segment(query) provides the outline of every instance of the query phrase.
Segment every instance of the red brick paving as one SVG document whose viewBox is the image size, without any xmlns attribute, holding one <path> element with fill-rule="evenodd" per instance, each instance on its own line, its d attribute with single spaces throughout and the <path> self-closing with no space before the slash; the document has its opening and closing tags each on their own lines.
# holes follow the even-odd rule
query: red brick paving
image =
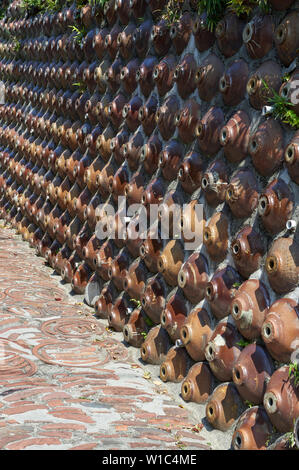
<svg viewBox="0 0 299 470">
<path fill-rule="evenodd" d="M 177 403 L 170 396 L 159 394 L 151 382 L 143 378 L 144 370 L 134 359 L 129 349 L 106 330 L 106 323 L 93 317 L 94 312 L 75 297 L 70 296 L 64 286 L 57 285 L 59 280 L 26 243 L 10 229 L 2 227 L 0 233 L 0 449 L 12 450 L 25 449 L 64 449 L 68 450 L 117 449 L 178 449 L 177 432 L 184 427 L 190 429 L 195 424 L 189 411 L 180 409 Z M 183 449 L 209 449 L 203 438 L 191 432 L 181 433 L 187 441 Z M 153 410 L 149 409 L 150 403 L 154 400 Z"/>
</svg>

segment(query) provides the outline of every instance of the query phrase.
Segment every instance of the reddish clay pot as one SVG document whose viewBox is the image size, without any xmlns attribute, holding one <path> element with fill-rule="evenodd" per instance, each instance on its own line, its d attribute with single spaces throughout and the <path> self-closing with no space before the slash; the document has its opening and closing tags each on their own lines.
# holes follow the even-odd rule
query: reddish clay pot
<svg viewBox="0 0 299 470">
<path fill-rule="evenodd" d="M 262 404 L 263 398 L 267 384 L 274 370 L 274 366 L 270 357 L 265 349 L 254 343 L 246 346 L 240 354 L 234 366 L 232 374 L 233 381 L 235 384 L 239 393 L 245 402 L 246 401 L 256 404 Z"/>
<path fill-rule="evenodd" d="M 192 366 L 189 370 L 187 375 L 182 383 L 181 390 L 181 394 L 183 399 L 188 402 L 203 403 L 207 401 L 209 397 L 212 393 L 214 386 L 214 378 L 206 362 L 198 362 Z"/>
<path fill-rule="evenodd" d="M 206 310 L 200 308 L 196 308 L 189 313 L 182 326 L 180 330 L 180 337 L 183 344 L 191 358 L 196 362 L 205 360 L 205 348 L 211 337 L 213 332 L 212 328 L 213 326 L 213 322 L 210 316 Z"/>
<path fill-rule="evenodd" d="M 219 321 L 205 349 L 205 356 L 213 373 L 217 379 L 223 382 L 232 380 L 232 374 L 233 368 L 240 354 L 242 347 L 237 344 L 241 341 L 241 336 L 235 326 L 229 319 Z"/>
<path fill-rule="evenodd" d="M 169 350 L 164 361 L 160 367 L 160 378 L 165 382 L 169 381 L 178 383 L 182 381 L 187 374 L 189 368 L 192 363 L 191 360 L 185 349 L 186 348 L 173 346 Z"/>
<path fill-rule="evenodd" d="M 230 251 L 237 269 L 244 278 L 247 278 L 260 267 L 262 258 L 265 252 L 264 244 L 259 234 L 249 225 L 245 225 L 236 236 L 232 239 L 230 247 Z"/>
<path fill-rule="evenodd" d="M 165 307 L 161 315 L 161 325 L 167 332 L 173 343 L 180 338 L 180 329 L 184 322 L 186 318 L 187 314 L 187 309 L 184 298 L 180 293 L 176 292 L 167 300 Z"/>
<path fill-rule="evenodd" d="M 270 303 L 270 298 L 265 286 L 261 281 L 255 279 L 251 279 L 244 282 L 239 288 L 235 294 L 234 298 L 231 303 L 230 312 L 240 333 L 246 338 L 250 340 L 256 339 L 261 335 L 261 331 L 264 320 L 266 317 Z"/>
<path fill-rule="evenodd" d="M 294 289 L 298 285 L 299 279 L 299 246 L 292 238 L 277 238 L 268 252 L 265 264 L 265 266 L 269 282 L 274 291 L 280 294 L 286 293 Z"/>
<path fill-rule="evenodd" d="M 298 303 L 294 300 L 285 298 L 275 301 L 269 308 L 261 329 L 261 336 L 265 344 L 268 351 L 275 360 L 286 363 L 290 362 L 292 353 L 299 348 L 299 321 L 298 317 L 299 311 Z"/>
<path fill-rule="evenodd" d="M 275 370 L 271 377 L 266 389 L 263 400 L 263 404 L 273 426 L 279 431 L 283 433 L 293 431 L 294 422 L 299 416 L 299 391 L 298 386 L 295 385 L 293 375 L 289 373 L 289 366 L 285 365 Z"/>
<path fill-rule="evenodd" d="M 140 349 L 141 358 L 144 362 L 152 364 L 161 364 L 165 360 L 167 353 L 171 346 L 171 343 L 168 335 L 165 329 L 163 329 L 159 324 L 150 330 L 145 340 Z"/>
<path fill-rule="evenodd" d="M 244 411 L 245 407 L 241 398 L 235 386 L 232 382 L 226 382 L 219 385 L 215 388 L 206 405 L 206 418 L 213 428 L 217 429 L 224 432 L 228 430 L 233 426 Z"/>
<path fill-rule="evenodd" d="M 244 411 L 238 420 L 235 427 L 232 439 L 232 446 L 234 450 L 264 450 L 267 448 L 267 444 L 273 432 L 273 427 L 263 407 L 259 406 L 254 406 Z"/>
</svg>

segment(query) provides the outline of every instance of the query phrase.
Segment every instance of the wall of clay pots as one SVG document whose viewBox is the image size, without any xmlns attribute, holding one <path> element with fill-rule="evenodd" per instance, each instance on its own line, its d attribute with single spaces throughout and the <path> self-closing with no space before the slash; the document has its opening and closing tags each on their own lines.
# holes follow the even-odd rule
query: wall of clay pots
<svg viewBox="0 0 299 470">
<path fill-rule="evenodd" d="M 233 429 L 232 449 L 288 448 L 292 431 L 298 438 L 299 392 L 295 371 L 290 373 L 290 364 L 295 364 L 299 346 L 299 208 L 299 132 L 275 117 L 269 105 L 271 90 L 289 99 L 299 75 L 296 53 L 299 46 L 299 1 L 269 1 L 273 8 L 267 15 L 257 8 L 246 18 L 227 11 L 212 33 L 206 28 L 206 13 L 199 15 L 194 7 L 197 2 L 186 2 L 181 19 L 170 26 L 157 14 L 165 5 L 165 0 L 109 0 L 104 7 L 87 5 L 80 9 L 70 5 L 59 12 L 28 16 L 14 1 L 0 23 L 0 78 L 5 86 L 5 102 L 0 107 L 0 214 L 47 262 L 77 294 L 85 294 L 85 300 L 112 329 L 123 333 L 126 342 L 139 350 L 143 362 L 157 365 L 157 372 L 163 381 L 181 383 L 181 398 L 205 406 L 206 419 L 214 428 L 225 432 Z M 154 203 L 162 203 L 166 212 L 173 202 L 192 209 L 182 222 L 190 227 L 194 226 L 194 204 L 198 202 L 204 206 L 203 241 L 193 250 L 185 250 L 185 237 L 152 240 L 149 227 L 145 238 L 133 236 L 138 230 L 134 216 L 128 223 L 126 238 L 99 240 L 94 233 L 96 225 L 104 215 L 96 210 L 100 204 L 112 204 L 117 214 L 108 223 L 118 225 L 117 196 L 125 196 L 127 204 L 140 203 L 147 208 Z"/>
</svg>

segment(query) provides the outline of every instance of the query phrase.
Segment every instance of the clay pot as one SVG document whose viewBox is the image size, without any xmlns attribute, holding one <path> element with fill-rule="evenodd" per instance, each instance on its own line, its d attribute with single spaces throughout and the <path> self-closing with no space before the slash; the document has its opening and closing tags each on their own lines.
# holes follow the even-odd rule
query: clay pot
<svg viewBox="0 0 299 470">
<path fill-rule="evenodd" d="M 155 66 L 158 62 L 158 59 L 156 57 L 148 56 L 143 62 L 140 67 L 136 72 L 136 80 L 138 83 L 141 91 L 144 96 L 147 97 L 149 96 L 155 85 L 153 77 L 153 71 Z"/>
<path fill-rule="evenodd" d="M 265 252 L 265 248 L 260 236 L 250 225 L 245 225 L 237 235 L 231 242 L 230 251 L 237 269 L 244 278 L 247 278 L 260 267 L 261 261 L 263 256 Z"/>
<path fill-rule="evenodd" d="M 123 291 L 123 281 L 127 271 L 129 264 L 129 257 L 125 249 L 119 252 L 119 253 L 111 262 L 111 264 L 108 270 L 108 275 L 110 280 L 112 280 L 114 284 L 119 291 Z"/>
<path fill-rule="evenodd" d="M 288 14 L 282 21 L 276 29 L 274 33 L 274 40 L 278 56 L 280 60 L 285 66 L 289 66 L 295 58 L 299 44 L 298 27 L 298 21 L 299 13 L 296 9 Z"/>
<path fill-rule="evenodd" d="M 267 314 L 270 303 L 270 298 L 265 286 L 261 281 L 255 279 L 251 279 L 244 282 L 236 292 L 230 308 L 230 312 L 240 333 L 246 338 L 250 340 L 257 339 L 261 334 L 262 325 Z"/>
<path fill-rule="evenodd" d="M 176 23 L 171 26 L 170 32 L 170 36 L 175 49 L 177 56 L 181 54 L 187 46 L 191 34 L 192 26 L 192 20 L 191 16 L 189 12 L 185 12 Z"/>
<path fill-rule="evenodd" d="M 189 368 L 191 363 L 190 357 L 188 355 L 184 347 L 179 348 L 173 345 L 169 350 L 164 361 L 160 367 L 160 378 L 165 382 L 169 381 L 178 383 L 182 381 L 187 374 Z"/>
<path fill-rule="evenodd" d="M 274 370 L 274 366 L 270 357 L 265 349 L 254 343 L 246 346 L 240 354 L 234 366 L 232 374 L 233 374 L 233 381 L 235 384 L 239 393 L 243 399 L 255 404 L 262 404 L 263 398 L 267 384 Z"/>
<path fill-rule="evenodd" d="M 242 36 L 245 22 L 241 19 L 234 13 L 227 13 L 222 20 L 219 21 L 217 25 L 215 30 L 216 42 L 219 49 L 222 54 L 226 57 L 230 57 L 237 53 L 241 47 L 243 42 Z"/>
<path fill-rule="evenodd" d="M 183 264 L 179 272 L 178 277 L 178 284 L 183 290 L 184 294 L 191 303 L 196 304 L 200 302 L 204 298 L 205 294 L 206 285 L 208 281 L 208 265 L 207 261 L 203 255 L 195 252 L 191 254 L 187 260 Z"/>
<path fill-rule="evenodd" d="M 210 339 L 205 349 L 205 356 L 213 373 L 217 379 L 223 382 L 232 380 L 232 370 L 240 354 L 242 347 L 237 344 L 241 341 L 241 336 L 232 321 L 228 319 L 220 321 L 216 326 Z"/>
<path fill-rule="evenodd" d="M 246 25 L 243 30 L 243 39 L 248 55 L 253 59 L 260 59 L 267 55 L 272 48 L 274 32 L 274 26 L 273 17 L 270 15 L 255 15 Z"/>
<path fill-rule="evenodd" d="M 225 200 L 227 186 L 228 184 L 228 169 L 226 164 L 223 158 L 215 158 L 208 166 L 202 176 L 201 185 L 205 199 L 210 206 L 215 207 Z"/>
<path fill-rule="evenodd" d="M 260 124 L 255 133 L 251 135 L 248 149 L 251 156 L 253 164 L 257 171 L 263 176 L 270 176 L 278 169 L 282 162 L 284 149 L 283 145 L 283 132 L 279 123 L 274 119 L 269 119 Z"/>
<path fill-rule="evenodd" d="M 143 135 L 138 128 L 136 132 L 132 135 L 128 142 L 123 145 L 123 154 L 126 160 L 131 171 L 134 171 L 138 169 L 141 151 L 144 142 L 144 138 Z"/>
<path fill-rule="evenodd" d="M 167 53 L 169 49 L 171 44 L 170 31 L 166 21 L 162 19 L 152 27 L 151 36 L 151 40 L 155 51 L 158 56 L 165 56 Z"/>
<path fill-rule="evenodd" d="M 143 58 L 147 56 L 150 46 L 150 40 L 152 28 L 153 24 L 151 19 L 144 21 L 140 24 L 140 25 L 135 31 L 133 35 L 133 39 L 136 52 L 137 53 L 138 57 Z"/>
<path fill-rule="evenodd" d="M 203 237 L 203 243 L 206 249 L 209 256 L 212 260 L 220 262 L 225 258 L 228 248 L 228 241 L 229 233 L 228 235 L 229 222 L 227 216 L 222 212 L 216 212 L 211 218 L 207 224 L 204 230 Z"/>
<path fill-rule="evenodd" d="M 175 292 L 167 301 L 165 307 L 161 315 L 161 323 L 162 327 L 166 330 L 173 343 L 178 339 L 180 339 L 180 330 L 187 316 L 187 309 L 184 298 L 179 292 Z"/>
<path fill-rule="evenodd" d="M 183 399 L 188 402 L 203 403 L 207 401 L 209 397 L 212 393 L 214 385 L 214 380 L 213 376 L 206 362 L 198 362 L 192 366 L 189 370 L 187 375 L 182 383 L 181 390 L 181 394 Z"/>
<path fill-rule="evenodd" d="M 204 160 L 200 155 L 200 154 L 194 151 L 190 151 L 185 157 L 181 164 L 178 174 L 178 178 L 184 191 L 191 194 L 199 188 L 201 187 L 202 174 L 205 168 L 205 164 Z"/>
<path fill-rule="evenodd" d="M 158 273 L 158 260 L 161 254 L 163 246 L 162 239 L 153 237 L 153 232 L 149 228 L 147 238 L 143 242 L 140 247 L 140 256 L 144 261 L 146 265 L 148 270 L 154 273 Z"/>
<path fill-rule="evenodd" d="M 148 331 L 148 327 L 146 322 L 146 318 L 143 313 L 141 308 L 136 308 L 130 315 L 128 322 L 124 325 L 123 332 L 124 340 L 132 346 L 138 348 L 141 346 L 144 341 L 144 336 Z"/>
<path fill-rule="evenodd" d="M 142 148 L 140 152 L 140 159 L 144 168 L 147 173 L 152 175 L 158 168 L 159 156 L 162 149 L 162 143 L 157 133 L 153 133 L 149 138 L 146 144 Z"/>
<path fill-rule="evenodd" d="M 179 136 L 184 143 L 190 143 L 196 138 L 195 134 L 195 130 L 197 125 L 200 118 L 200 107 L 198 103 L 193 99 L 187 101 L 183 109 L 178 112 L 175 118 L 175 123 L 178 129 Z"/>
<path fill-rule="evenodd" d="M 287 221 L 291 218 L 294 208 L 294 197 L 288 185 L 281 179 L 276 178 L 268 184 L 263 193 L 260 195 L 258 209 L 264 227 L 272 236 L 284 229 Z"/>
<path fill-rule="evenodd" d="M 286 293 L 294 289 L 298 285 L 299 277 L 299 246 L 292 238 L 279 238 L 274 241 L 268 253 L 265 264 L 266 271 L 270 285 L 274 291 L 280 294 Z"/>
<path fill-rule="evenodd" d="M 176 286 L 178 274 L 180 270 L 184 260 L 184 251 L 182 245 L 179 240 L 170 240 L 165 246 L 160 257 L 158 261 L 158 269 L 162 274 L 166 282 L 171 286 Z"/>
<path fill-rule="evenodd" d="M 258 191 L 258 183 L 253 171 L 249 168 L 242 168 L 233 175 L 226 190 L 226 200 L 234 217 L 239 218 L 248 218 L 256 208 L 258 204 L 258 200 L 259 196 Z"/>
<path fill-rule="evenodd" d="M 114 252 L 114 248 L 113 241 L 108 239 L 101 245 L 95 254 L 93 261 L 94 266 L 96 266 L 96 269 L 99 274 L 105 281 L 109 281 L 109 277 L 108 273 L 111 263 L 113 259 Z"/>
<path fill-rule="evenodd" d="M 137 128 L 140 124 L 139 117 L 139 110 L 143 104 L 142 100 L 138 95 L 134 95 L 129 102 L 124 105 L 122 112 L 122 116 L 125 120 L 126 123 L 128 127 L 131 132 L 135 132 Z"/>
<path fill-rule="evenodd" d="M 143 261 L 137 258 L 128 268 L 123 281 L 123 287 L 130 297 L 135 299 L 140 300 L 144 290 L 147 276 L 147 272 L 146 267 Z"/>
<path fill-rule="evenodd" d="M 216 96 L 219 91 L 219 83 L 220 79 L 224 72 L 224 66 L 220 58 L 216 54 L 210 53 L 201 63 L 195 74 L 196 84 L 199 96 L 203 100 L 209 102 Z"/>
<path fill-rule="evenodd" d="M 279 431 L 283 433 L 293 431 L 294 421 L 299 417 L 299 391 L 295 384 L 293 375 L 289 375 L 289 366 L 285 365 L 275 370 L 270 379 L 267 385 L 263 400 L 263 404 L 273 426 Z"/>
<path fill-rule="evenodd" d="M 291 7 L 291 6 L 294 2 L 294 0 L 281 0 L 283 1 L 277 0 L 269 0 L 270 3 L 275 10 L 285 10 Z"/>
<path fill-rule="evenodd" d="M 186 99 L 191 93 L 193 93 L 196 88 L 196 82 L 195 78 L 197 69 L 197 64 L 194 55 L 191 53 L 186 53 L 183 57 L 175 69 L 173 78 L 177 85 L 177 89 L 179 94 L 182 99 Z"/>
<path fill-rule="evenodd" d="M 268 310 L 261 329 L 261 335 L 268 351 L 275 360 L 286 363 L 291 361 L 291 355 L 298 347 L 299 328 L 298 313 L 298 305 L 296 301 L 291 299 L 286 298 L 275 301 Z"/>
<path fill-rule="evenodd" d="M 262 110 L 263 106 L 267 105 L 269 101 L 274 95 L 273 90 L 278 93 L 281 83 L 281 74 L 282 74 L 280 65 L 273 61 L 269 60 L 263 63 L 250 77 L 247 84 L 247 92 L 249 96 L 249 100 L 252 107 L 258 110 Z M 269 88 L 266 88 L 265 83 L 266 83 Z"/>
<path fill-rule="evenodd" d="M 71 283 L 73 291 L 78 294 L 84 294 L 85 292 L 86 287 L 91 276 L 93 272 L 92 271 L 87 264 L 88 263 L 82 263 L 76 270 L 73 276 Z"/>
<path fill-rule="evenodd" d="M 273 427 L 263 407 L 259 406 L 254 406 L 244 411 L 237 421 L 232 438 L 232 446 L 234 450 L 264 450 L 267 448 L 267 444 L 273 432 Z"/>
<path fill-rule="evenodd" d="M 102 289 L 94 306 L 95 310 L 95 314 L 97 318 L 107 319 L 111 309 L 113 305 L 114 298 L 116 298 L 117 297 L 114 286 L 112 282 L 111 282 L 106 285 Z"/>
<path fill-rule="evenodd" d="M 142 126 L 144 133 L 148 136 L 150 136 L 154 130 L 156 126 L 155 118 L 155 114 L 158 106 L 158 100 L 156 96 L 152 94 L 140 109 L 139 107 L 138 118 Z"/>
<path fill-rule="evenodd" d="M 285 150 L 284 156 L 284 160 L 289 174 L 293 181 L 297 184 L 299 184 L 299 132 L 296 132 Z"/>
<path fill-rule="evenodd" d="M 249 134 L 250 120 L 248 115 L 243 110 L 239 110 L 229 119 L 225 126 L 221 129 L 220 134 L 220 142 L 223 147 L 225 156 L 229 162 L 234 163 L 238 163 L 245 159 L 248 152 Z"/>
<path fill-rule="evenodd" d="M 157 126 L 160 133 L 163 139 L 167 141 L 171 138 L 174 133 L 175 129 L 175 122 L 174 118 L 179 109 L 179 102 L 177 97 L 172 94 L 167 97 L 163 103 L 158 109 L 155 116 Z"/>
<path fill-rule="evenodd" d="M 213 156 L 220 150 L 221 146 L 219 139 L 220 131 L 224 124 L 224 117 L 222 109 L 212 105 L 200 121 L 196 129 L 196 133 L 199 146 L 202 151 L 208 156 Z"/>
<path fill-rule="evenodd" d="M 181 163 L 183 152 L 183 145 L 179 141 L 175 140 L 171 140 L 162 150 L 159 157 L 159 167 L 161 168 L 161 172 L 165 180 L 170 181 L 176 179 L 179 168 Z"/>
<path fill-rule="evenodd" d="M 206 405 L 206 418 L 213 428 L 217 429 L 224 432 L 229 430 L 233 426 L 244 411 L 245 407 L 239 394 L 235 386 L 232 382 L 226 382 L 219 385 L 215 388 Z"/>
<path fill-rule="evenodd" d="M 130 311 L 132 308 L 128 299 L 127 294 L 123 293 L 117 297 L 112 306 L 108 315 L 108 323 L 109 327 L 114 329 L 115 331 L 122 332 L 124 327 L 128 320 Z"/>
<path fill-rule="evenodd" d="M 206 310 L 200 308 L 196 308 L 189 313 L 182 326 L 180 330 L 180 338 L 189 355 L 196 362 L 205 360 L 205 348 L 211 337 L 213 332 L 213 323 L 211 318 Z"/>
<path fill-rule="evenodd" d="M 196 17 L 194 21 L 192 29 L 195 41 L 195 45 L 200 52 L 203 52 L 208 49 L 214 44 L 215 40 L 215 35 L 207 26 L 207 15 L 204 11 L 201 15 Z"/>
<path fill-rule="evenodd" d="M 170 91 L 173 85 L 174 71 L 175 71 L 176 63 L 175 57 L 172 55 L 168 55 L 161 60 L 153 69 L 152 77 L 157 88 L 158 94 L 161 96 L 163 96 Z"/>
<path fill-rule="evenodd" d="M 290 75 L 290 76 L 289 80 L 283 82 L 279 90 L 279 94 L 282 98 L 287 100 L 287 101 L 292 103 L 292 109 L 298 116 L 299 110 L 299 106 L 298 101 L 295 97 L 299 95 L 296 91 L 297 89 L 297 85 L 299 77 L 299 70 L 297 67 Z"/>
<path fill-rule="evenodd" d="M 246 85 L 248 80 L 249 70 L 248 64 L 242 59 L 237 59 L 230 63 L 228 67 L 224 73 L 221 77 L 219 83 L 219 90 L 222 95 L 223 102 L 227 106 L 236 106 L 244 99 L 246 90 Z"/>
<path fill-rule="evenodd" d="M 154 364 L 159 365 L 165 360 L 167 353 L 171 346 L 171 343 L 168 335 L 165 329 L 163 329 L 159 324 L 150 330 L 147 336 L 140 349 L 140 354 L 143 361 L 150 364 Z"/>
<path fill-rule="evenodd" d="M 139 68 L 140 64 L 140 63 L 139 59 L 134 58 L 128 62 L 121 70 L 120 75 L 120 79 L 126 93 L 129 95 L 133 93 L 137 86 L 136 73 Z"/>
<path fill-rule="evenodd" d="M 211 311 L 216 318 L 221 319 L 225 317 L 229 314 L 231 302 L 235 294 L 237 285 L 241 282 L 241 278 L 239 274 L 235 269 L 228 265 L 224 268 L 216 270 L 210 281 L 207 283 L 205 297 L 209 303 Z"/>
<path fill-rule="evenodd" d="M 165 297 L 166 293 L 165 284 L 162 276 L 159 274 L 147 280 L 145 287 L 141 300 L 142 306 L 149 318 L 156 324 L 160 323 L 160 318 L 163 310 L 165 306 Z"/>
</svg>

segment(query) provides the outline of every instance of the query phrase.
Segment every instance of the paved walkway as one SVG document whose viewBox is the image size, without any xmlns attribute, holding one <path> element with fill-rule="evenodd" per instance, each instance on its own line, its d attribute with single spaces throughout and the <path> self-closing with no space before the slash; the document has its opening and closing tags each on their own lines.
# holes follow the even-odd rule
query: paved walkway
<svg viewBox="0 0 299 470">
<path fill-rule="evenodd" d="M 167 385 L 138 361 L 138 351 L 122 343 L 122 335 L 108 330 L 105 321 L 94 318 L 93 310 L 84 304 L 79 297 L 70 295 L 68 285 L 64 286 L 51 268 L 46 266 L 43 258 L 36 257 L 32 248 L 0 221 L 0 449 L 192 449 L 224 448 L 217 439 L 217 433 L 201 429 L 201 424 L 192 404 L 188 407 L 176 394 L 171 394 Z"/>
</svg>

